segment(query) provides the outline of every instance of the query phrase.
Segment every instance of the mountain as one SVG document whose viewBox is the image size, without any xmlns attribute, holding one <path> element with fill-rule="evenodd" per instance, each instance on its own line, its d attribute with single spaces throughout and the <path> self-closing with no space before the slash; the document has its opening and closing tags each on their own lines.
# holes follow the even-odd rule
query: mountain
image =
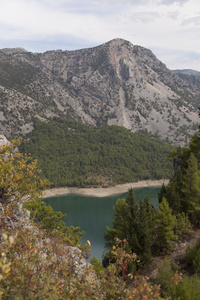
<svg viewBox="0 0 200 300">
<path fill-rule="evenodd" d="M 179 69 L 173 70 L 174 73 L 181 74 L 191 75 L 196 76 L 200 76 L 200 72 L 199 72 L 195 70 L 189 69 L 185 69 L 179 70 L 181 69 Z"/>
<path fill-rule="evenodd" d="M 172 71 L 175 72 L 182 80 L 186 82 L 195 89 L 197 94 L 200 93 L 200 72 L 194 70 L 188 69 L 185 69 L 181 70 L 176 70 Z"/>
<path fill-rule="evenodd" d="M 97 47 L 72 51 L 50 51 L 43 53 L 32 53 L 20 48 L 0 50 L 0 132 L 9 138 L 30 132 L 33 128 L 33 119 L 38 119 L 44 121 L 56 116 L 69 120 L 73 120 L 96 126 L 109 125 L 116 125 L 123 126 L 135 132 L 143 132 L 174 144 L 186 144 L 188 138 L 196 132 L 198 127 L 198 109 L 200 97 L 200 90 L 195 83 L 179 76 L 170 70 L 149 50 L 140 46 L 133 45 L 129 42 L 121 39 L 115 39 Z"/>
</svg>

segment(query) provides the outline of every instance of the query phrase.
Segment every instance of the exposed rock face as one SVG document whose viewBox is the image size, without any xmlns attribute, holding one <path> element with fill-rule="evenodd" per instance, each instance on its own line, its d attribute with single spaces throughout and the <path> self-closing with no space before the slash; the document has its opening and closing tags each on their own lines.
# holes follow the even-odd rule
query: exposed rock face
<svg viewBox="0 0 200 300">
<path fill-rule="evenodd" d="M 30 212 L 23 208 L 22 204 L 15 205 L 15 209 L 14 213 L 10 216 L 5 214 L 6 206 L 5 208 L 0 201 L 0 222 L 5 225 L 4 231 L 0 231 L 0 247 L 3 240 L 2 237 L 2 233 L 6 232 L 6 230 L 10 232 L 10 229 L 20 231 L 26 236 L 28 231 L 34 237 L 36 246 L 38 252 L 38 256 L 42 257 L 44 262 L 48 265 L 49 261 L 47 251 L 53 254 L 53 259 L 55 260 L 58 258 L 55 249 L 55 245 L 56 243 L 53 238 L 49 238 L 45 236 L 44 231 L 40 230 L 30 219 Z M 68 246 L 64 245 L 62 256 L 59 257 L 63 263 L 69 264 L 73 270 L 78 276 L 81 281 L 82 276 L 87 276 L 91 280 L 96 280 L 96 276 L 94 271 L 91 267 L 91 265 L 83 252 L 77 247 Z M 19 252 L 14 255 L 19 255 Z"/>
<path fill-rule="evenodd" d="M 172 71 L 178 74 L 183 74 L 196 76 L 200 76 L 200 72 L 190 69 L 185 69 L 181 70 L 177 69 L 178 70 L 174 70 Z"/>
<path fill-rule="evenodd" d="M 2 146 L 8 144 L 9 142 L 5 136 L 4 135 L 0 135 L 0 146 Z"/>
<path fill-rule="evenodd" d="M 164 140 L 177 144 L 187 143 L 187 137 L 195 133 L 198 127 L 198 108 L 200 97 L 200 91 L 197 83 L 181 77 L 168 69 L 163 63 L 159 61 L 151 51 L 142 47 L 133 45 L 129 42 L 121 39 L 116 39 L 97 47 L 73 51 L 49 51 L 42 54 L 33 54 L 22 49 L 8 51 L 8 49 L 0 51 L 0 110 L 1 130 L 9 137 L 21 133 L 25 134 L 32 130 L 32 121 L 34 116 L 44 121 L 53 116 L 59 116 L 98 126 L 108 124 L 113 124 L 123 126 L 133 131 L 146 131 Z"/>
</svg>

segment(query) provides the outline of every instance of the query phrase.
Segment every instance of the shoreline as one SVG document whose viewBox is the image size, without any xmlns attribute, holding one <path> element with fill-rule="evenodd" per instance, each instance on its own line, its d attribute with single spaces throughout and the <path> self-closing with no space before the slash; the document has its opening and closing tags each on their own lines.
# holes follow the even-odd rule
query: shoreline
<svg viewBox="0 0 200 300">
<path fill-rule="evenodd" d="M 114 186 L 107 187 L 103 188 L 104 187 L 90 188 L 85 188 L 67 187 L 63 187 L 55 188 L 44 190 L 42 194 L 42 198 L 46 198 L 53 197 L 70 194 L 76 194 L 85 196 L 104 197 L 120 194 L 125 193 L 131 188 L 154 187 L 158 186 L 162 186 L 163 182 L 166 185 L 170 181 L 167 179 L 162 179 L 160 180 L 149 180 L 141 181 L 130 183 L 121 184 Z"/>
</svg>

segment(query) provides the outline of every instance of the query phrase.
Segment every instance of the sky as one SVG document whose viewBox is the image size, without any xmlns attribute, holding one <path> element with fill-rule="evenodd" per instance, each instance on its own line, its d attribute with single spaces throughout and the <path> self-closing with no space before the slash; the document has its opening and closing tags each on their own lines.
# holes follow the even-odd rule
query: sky
<svg viewBox="0 0 200 300">
<path fill-rule="evenodd" d="M 0 48 L 6 48 L 21 47 L 32 52 L 42 52 L 59 49 L 66 50 L 73 50 L 97 46 L 116 38 L 121 38 L 129 41 L 134 45 L 142 46 L 149 49 L 170 69 L 192 69 L 200 71 L 200 0 L 0 0 Z"/>
</svg>

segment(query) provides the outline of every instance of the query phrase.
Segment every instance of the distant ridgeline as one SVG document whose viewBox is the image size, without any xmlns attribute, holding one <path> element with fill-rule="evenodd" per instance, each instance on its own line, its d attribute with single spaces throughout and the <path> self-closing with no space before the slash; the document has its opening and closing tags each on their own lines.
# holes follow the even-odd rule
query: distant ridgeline
<svg viewBox="0 0 200 300">
<path fill-rule="evenodd" d="M 38 160 L 38 166 L 42 171 L 42 175 L 51 181 L 52 187 L 65 186 L 81 186 L 79 187 L 94 185 L 110 185 L 141 180 L 169 178 L 170 172 L 170 168 L 165 167 L 171 165 L 167 158 L 170 152 L 174 147 L 165 143 L 153 140 L 146 136 L 131 132 L 123 127 L 114 126 L 96 127 L 85 125 L 75 122 L 68 121 L 57 118 L 53 118 L 50 122 L 43 122 L 36 120 L 34 124 L 34 129 L 21 144 L 20 152 L 29 153 Z"/>
</svg>

